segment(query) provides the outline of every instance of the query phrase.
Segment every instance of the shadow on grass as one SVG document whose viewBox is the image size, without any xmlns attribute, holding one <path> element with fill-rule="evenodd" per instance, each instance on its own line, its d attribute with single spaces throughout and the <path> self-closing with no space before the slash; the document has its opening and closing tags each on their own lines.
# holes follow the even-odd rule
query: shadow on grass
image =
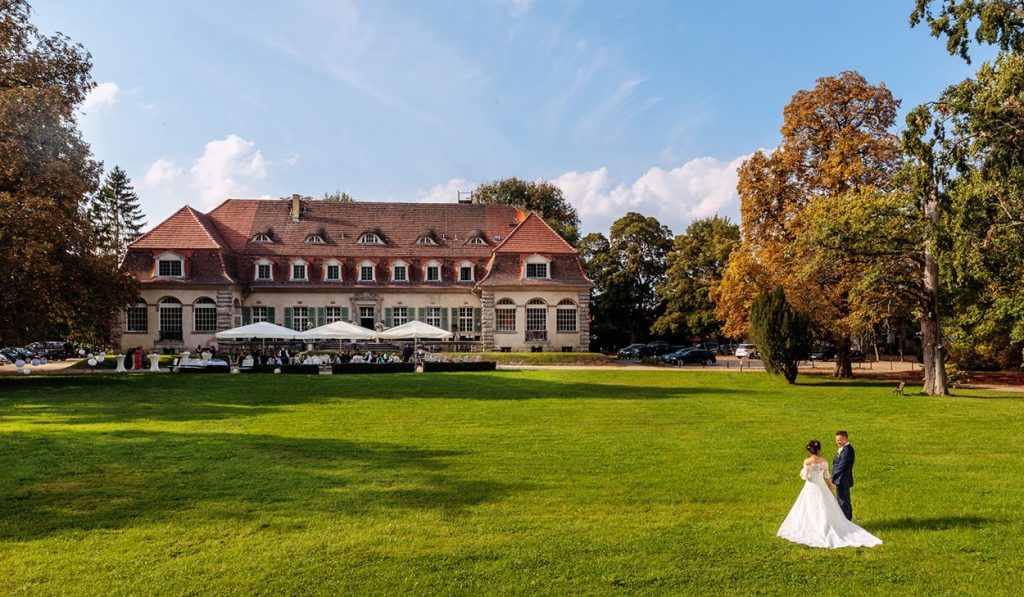
<svg viewBox="0 0 1024 597">
<path fill-rule="evenodd" d="M 524 377 L 511 373 L 490 373 L 352 375 L 321 377 L 278 375 L 156 375 L 76 377 L 42 377 L 31 379 L 0 379 L 0 421 L 22 420 L 32 423 L 90 424 L 144 420 L 173 421 L 212 420 L 256 416 L 281 410 L 294 405 L 322 403 L 338 400 L 397 399 L 530 400 L 537 399 L 585 399 L 654 400 L 729 393 L 728 388 L 700 385 L 700 380 L 690 380 L 690 385 L 663 386 L 640 378 L 635 385 L 580 382 Z M 746 394 L 760 393 L 758 389 L 744 388 Z"/>
<path fill-rule="evenodd" d="M 900 530 L 916 530 L 921 531 L 928 530 L 937 531 L 958 528 L 980 528 L 1001 522 L 996 519 L 973 516 L 946 516 L 944 517 L 932 517 L 922 518 L 908 517 L 878 521 L 870 525 L 871 531 Z"/>
<path fill-rule="evenodd" d="M 451 463 L 461 452 L 429 449 L 386 443 L 361 443 L 331 439 L 302 439 L 264 435 L 198 434 L 130 431 L 106 433 L 7 433 L 0 436 L 0 539 L 25 540 L 67 531 L 119 528 L 186 517 L 199 524 L 221 520 L 259 520 L 295 527 L 319 517 L 369 516 L 399 510 L 437 510 L 455 516 L 466 507 L 500 500 L 513 493 L 531 490 L 529 484 L 469 478 L 454 471 Z"/>
</svg>

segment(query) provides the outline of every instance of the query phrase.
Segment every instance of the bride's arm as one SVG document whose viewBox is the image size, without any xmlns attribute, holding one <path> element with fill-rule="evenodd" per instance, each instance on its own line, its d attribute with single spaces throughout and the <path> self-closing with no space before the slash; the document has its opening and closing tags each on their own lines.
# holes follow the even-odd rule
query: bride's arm
<svg viewBox="0 0 1024 597">
<path fill-rule="evenodd" d="M 827 466 L 824 471 L 823 476 L 825 481 L 829 488 L 834 491 L 836 489 L 834 483 L 833 485 L 832 479 Z"/>
</svg>

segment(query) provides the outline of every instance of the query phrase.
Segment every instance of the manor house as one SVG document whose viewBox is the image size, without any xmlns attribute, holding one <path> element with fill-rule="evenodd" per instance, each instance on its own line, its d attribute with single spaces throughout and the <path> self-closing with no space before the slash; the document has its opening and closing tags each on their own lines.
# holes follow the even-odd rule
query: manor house
<svg viewBox="0 0 1024 597">
<path fill-rule="evenodd" d="M 583 351 L 589 347 L 589 293 L 593 283 L 585 275 L 577 252 L 535 213 L 526 214 L 506 205 L 305 201 L 294 195 L 290 200 L 229 199 L 206 214 L 185 206 L 130 245 L 121 266 L 140 281 L 142 301 L 125 312 L 119 346 L 179 350 L 216 343 L 214 332 L 254 322 L 269 321 L 298 331 L 341 320 L 378 330 L 417 320 L 455 332 L 457 338 L 486 350 Z"/>
</svg>

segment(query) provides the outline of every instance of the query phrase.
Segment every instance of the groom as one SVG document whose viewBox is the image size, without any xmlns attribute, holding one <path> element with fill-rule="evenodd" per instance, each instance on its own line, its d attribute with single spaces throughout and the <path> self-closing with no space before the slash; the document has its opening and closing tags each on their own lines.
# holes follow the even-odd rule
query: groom
<svg viewBox="0 0 1024 597">
<path fill-rule="evenodd" d="M 852 509 L 850 491 L 854 484 L 853 471 L 855 456 L 853 447 L 849 442 L 847 431 L 840 430 L 836 432 L 835 439 L 839 449 L 832 466 L 832 481 L 836 488 L 836 499 L 842 511 L 848 520 L 852 520 Z"/>
</svg>

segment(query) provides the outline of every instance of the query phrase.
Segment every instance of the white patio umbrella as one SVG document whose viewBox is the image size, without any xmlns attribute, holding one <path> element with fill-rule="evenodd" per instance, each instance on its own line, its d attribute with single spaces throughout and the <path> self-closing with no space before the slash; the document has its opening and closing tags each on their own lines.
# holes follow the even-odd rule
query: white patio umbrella
<svg viewBox="0 0 1024 597">
<path fill-rule="evenodd" d="M 298 339 L 305 341 L 312 340 L 328 340 L 332 339 L 345 340 L 366 340 L 374 337 L 375 332 L 366 328 L 357 325 L 342 321 L 337 321 L 302 332 L 297 335 Z"/>
<path fill-rule="evenodd" d="M 445 330 L 419 321 L 414 320 L 378 333 L 377 337 L 382 340 L 414 340 L 414 349 L 418 354 L 418 340 L 423 339 L 443 340 L 451 338 L 453 334 Z"/>
<path fill-rule="evenodd" d="M 215 337 L 220 340 L 276 339 L 292 340 L 298 336 L 298 332 L 278 325 L 267 322 L 258 322 L 226 330 L 216 333 Z"/>
</svg>

